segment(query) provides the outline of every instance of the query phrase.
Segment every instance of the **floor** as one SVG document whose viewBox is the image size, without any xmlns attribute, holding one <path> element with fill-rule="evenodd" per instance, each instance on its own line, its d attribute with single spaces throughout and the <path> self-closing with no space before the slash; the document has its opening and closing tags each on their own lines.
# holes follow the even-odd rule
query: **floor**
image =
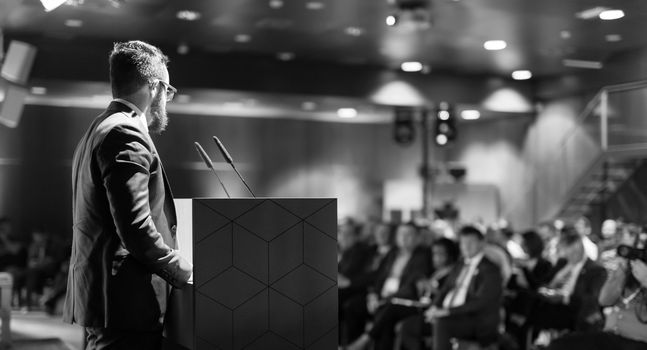
<svg viewBox="0 0 647 350">
<path fill-rule="evenodd" d="M 11 325 L 13 346 L 12 350 L 82 350 L 83 333 L 80 327 L 62 322 L 61 316 L 49 316 L 45 312 L 37 311 L 28 312 L 14 311 L 12 314 Z"/>
</svg>

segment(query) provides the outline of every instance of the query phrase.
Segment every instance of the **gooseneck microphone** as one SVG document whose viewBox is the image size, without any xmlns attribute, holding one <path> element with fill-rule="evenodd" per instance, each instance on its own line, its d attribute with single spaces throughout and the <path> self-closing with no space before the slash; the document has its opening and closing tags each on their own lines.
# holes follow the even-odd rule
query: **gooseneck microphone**
<svg viewBox="0 0 647 350">
<path fill-rule="evenodd" d="M 232 158 L 224 146 L 218 138 L 219 137 L 213 136 L 213 139 L 217 145 L 222 155 L 225 159 L 231 166 L 238 176 L 242 182 L 246 187 L 250 193 L 254 198 L 256 198 L 255 194 L 253 192 L 246 182 L 242 176 L 236 168 Z"/>
<path fill-rule="evenodd" d="M 207 167 L 211 170 L 218 180 L 228 198 L 231 198 L 226 188 L 215 170 L 213 166 L 213 164 L 211 160 L 200 144 L 198 142 L 194 142 L 194 144 L 197 150 Z"/>
</svg>

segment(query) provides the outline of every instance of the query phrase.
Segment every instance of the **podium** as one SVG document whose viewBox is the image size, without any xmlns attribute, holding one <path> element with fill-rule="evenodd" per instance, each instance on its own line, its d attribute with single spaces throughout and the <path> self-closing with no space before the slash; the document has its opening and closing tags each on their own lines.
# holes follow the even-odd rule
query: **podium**
<svg viewBox="0 0 647 350">
<path fill-rule="evenodd" d="M 260 349 L 266 350 L 315 349 L 335 349 L 337 345 L 337 200 L 328 198 L 261 198 L 255 199 L 176 199 L 178 218 L 178 246 L 183 255 L 194 262 L 194 287 L 171 291 L 165 325 L 165 349 L 217 350 Z"/>
</svg>

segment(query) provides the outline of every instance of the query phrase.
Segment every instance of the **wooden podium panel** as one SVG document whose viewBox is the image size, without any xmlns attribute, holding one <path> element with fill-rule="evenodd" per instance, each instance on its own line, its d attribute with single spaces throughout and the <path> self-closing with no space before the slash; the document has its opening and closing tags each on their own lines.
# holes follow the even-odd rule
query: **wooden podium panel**
<svg viewBox="0 0 647 350">
<path fill-rule="evenodd" d="M 266 350 L 315 349 L 335 349 L 337 345 L 337 204 L 336 199 L 192 199 L 192 230 L 193 238 L 192 253 L 194 265 L 193 316 L 194 327 L 188 327 L 187 317 L 178 321 L 194 331 L 192 344 L 185 343 L 185 347 L 201 350 L 260 349 Z"/>
</svg>

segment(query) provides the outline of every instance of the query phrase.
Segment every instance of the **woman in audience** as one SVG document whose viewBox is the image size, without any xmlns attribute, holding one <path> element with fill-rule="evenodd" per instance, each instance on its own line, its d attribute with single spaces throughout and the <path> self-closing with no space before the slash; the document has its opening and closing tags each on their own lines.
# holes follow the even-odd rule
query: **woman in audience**
<svg viewBox="0 0 647 350">
<path fill-rule="evenodd" d="M 373 340 L 375 350 L 392 350 L 395 336 L 395 325 L 403 319 L 416 314 L 418 310 L 408 304 L 419 299 L 416 283 L 420 279 L 429 275 L 431 269 L 429 249 L 418 245 L 420 233 L 418 228 L 412 224 L 404 224 L 399 226 L 396 235 L 396 243 L 397 249 L 392 250 L 384 259 L 377 274 L 373 292 L 369 294 L 367 305 L 369 311 L 375 315 L 373 325 L 370 331 L 362 335 L 352 344 L 347 348 L 351 350 L 364 349 Z"/>
</svg>

